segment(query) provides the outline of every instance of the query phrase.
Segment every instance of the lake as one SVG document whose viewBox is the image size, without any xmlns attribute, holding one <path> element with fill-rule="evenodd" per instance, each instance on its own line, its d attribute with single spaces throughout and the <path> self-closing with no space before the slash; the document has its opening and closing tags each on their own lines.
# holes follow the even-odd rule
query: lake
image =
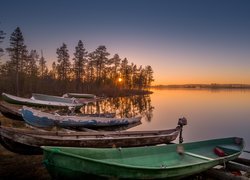
<svg viewBox="0 0 250 180">
<path fill-rule="evenodd" d="M 246 144 L 245 150 L 250 150 L 250 90 L 220 89 L 212 90 L 214 89 L 165 89 L 161 90 L 153 89 L 153 94 L 146 96 L 138 96 L 127 98 L 118 98 L 110 99 L 98 104 L 97 109 L 102 112 L 109 111 L 115 112 L 119 115 L 128 117 L 136 115 L 143 115 L 142 124 L 132 128 L 128 129 L 128 131 L 135 130 L 144 130 L 163 129 L 176 127 L 178 119 L 181 117 L 186 117 L 188 121 L 188 125 L 184 127 L 183 138 L 184 136 L 184 142 L 188 142 L 216 138 L 220 138 L 233 136 L 244 137 Z M 96 107 L 89 106 L 85 108 L 90 111 L 96 110 Z M 242 155 L 250 158 L 250 154 L 245 153 Z"/>
<path fill-rule="evenodd" d="M 87 113 L 106 112 L 115 112 L 117 116 L 128 117 L 139 115 L 143 116 L 141 124 L 126 130 L 147 130 L 172 128 L 176 127 L 178 119 L 183 116 L 187 118 L 188 122 L 188 125 L 184 127 L 183 137 L 185 142 L 204 140 L 214 138 L 220 138 L 233 136 L 244 137 L 246 144 L 245 150 L 250 150 L 250 94 L 250 90 L 224 90 L 196 89 L 167 89 L 161 90 L 153 89 L 154 93 L 146 96 L 137 96 L 122 98 L 111 98 L 83 107 L 82 110 Z M 0 165 L 0 177 L 7 179 L 13 179 L 17 177 L 21 177 L 25 179 L 47 179 L 50 177 L 43 165 L 41 164 L 42 156 L 28 156 L 11 153 L 0 146 L 0 154 L 1 158 Z M 242 157 L 250 158 L 250 154 L 243 152 Z M 20 165 L 25 169 L 30 169 L 29 172 L 20 170 Z M 14 124 L 17 121 L 9 121 Z M 174 142 L 178 143 L 178 139 Z M 30 163 L 32 159 L 32 164 Z"/>
</svg>

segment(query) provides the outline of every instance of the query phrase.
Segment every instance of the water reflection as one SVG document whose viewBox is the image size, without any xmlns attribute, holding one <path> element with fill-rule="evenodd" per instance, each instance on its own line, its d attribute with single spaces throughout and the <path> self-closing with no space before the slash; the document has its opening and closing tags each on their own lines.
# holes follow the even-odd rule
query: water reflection
<svg viewBox="0 0 250 180">
<path fill-rule="evenodd" d="M 104 100 L 88 104 L 81 108 L 81 112 L 87 114 L 92 114 L 99 113 L 97 114 L 106 113 L 111 113 L 115 112 L 117 117 L 127 117 L 142 116 L 145 120 L 149 122 L 152 120 L 154 107 L 151 104 L 151 100 L 150 95 L 146 95 L 142 96 L 143 95 L 139 96 L 124 97 L 114 98 L 108 98 Z"/>
<path fill-rule="evenodd" d="M 233 89 L 221 89 L 217 90 L 205 89 L 166 89 L 162 90 L 155 90 L 151 97 L 152 99 L 152 105 L 155 106 L 153 123 L 149 125 L 145 125 L 144 129 L 150 128 L 155 129 L 174 126 L 177 118 L 184 116 L 188 119 L 188 124 L 184 129 L 184 142 L 197 141 L 201 140 L 236 136 L 245 138 L 246 144 L 246 150 L 250 150 L 250 135 L 249 131 L 250 123 L 250 113 L 249 109 L 250 105 L 250 90 Z M 250 154 L 247 154 L 249 158 Z"/>
<path fill-rule="evenodd" d="M 177 126 L 177 120 L 181 117 L 186 117 L 188 121 L 188 125 L 184 127 L 183 138 L 184 136 L 184 142 L 197 141 L 201 140 L 234 136 L 243 137 L 246 142 L 246 150 L 250 150 L 250 135 L 249 131 L 250 123 L 250 113 L 249 109 L 250 105 L 250 90 L 238 90 L 218 89 L 214 90 L 206 89 L 166 89 L 162 90 L 152 90 L 155 92 L 149 96 L 140 96 L 117 98 L 112 98 L 83 107 L 82 111 L 86 113 L 95 113 L 116 112 L 118 117 L 130 117 L 138 115 L 142 115 L 143 117 L 141 125 L 134 127 L 128 130 L 157 130 L 173 128 Z"/>
</svg>

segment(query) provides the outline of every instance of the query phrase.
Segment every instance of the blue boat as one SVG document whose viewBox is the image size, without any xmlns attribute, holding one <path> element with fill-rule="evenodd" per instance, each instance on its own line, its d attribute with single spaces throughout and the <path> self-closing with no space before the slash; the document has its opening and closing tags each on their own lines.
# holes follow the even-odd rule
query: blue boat
<svg viewBox="0 0 250 180">
<path fill-rule="evenodd" d="M 21 111 L 23 119 L 25 120 L 25 122 L 33 126 L 38 127 L 48 128 L 56 126 L 66 128 L 74 128 L 87 127 L 92 128 L 99 127 L 116 126 L 127 125 L 140 122 L 141 118 L 142 117 L 124 118 L 110 118 L 102 117 L 80 116 L 61 116 L 61 115 L 44 112 L 28 107 L 24 106 Z"/>
</svg>

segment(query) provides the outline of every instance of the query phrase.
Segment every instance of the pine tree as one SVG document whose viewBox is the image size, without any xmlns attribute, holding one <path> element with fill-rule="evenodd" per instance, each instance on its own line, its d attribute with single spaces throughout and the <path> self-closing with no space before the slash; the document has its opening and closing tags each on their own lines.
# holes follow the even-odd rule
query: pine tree
<svg viewBox="0 0 250 180">
<path fill-rule="evenodd" d="M 115 54 L 109 61 L 109 65 L 111 66 L 110 71 L 110 78 L 115 82 L 117 82 L 119 77 L 119 71 L 118 73 L 120 66 L 120 64 L 121 60 L 118 54 Z"/>
<path fill-rule="evenodd" d="M 57 67 L 56 62 L 53 62 L 52 65 L 52 67 L 49 73 L 49 75 L 52 79 L 56 80 L 57 78 Z"/>
<path fill-rule="evenodd" d="M 63 80 L 64 81 L 69 79 L 70 70 L 71 64 L 69 59 L 70 57 L 68 51 L 67 46 L 64 42 L 61 47 L 56 50 L 58 51 L 56 52 L 58 56 L 57 58 L 58 58 L 57 62 L 58 60 L 57 68 L 58 78 L 59 80 Z"/>
<path fill-rule="evenodd" d="M 0 45 L 2 43 L 4 38 L 5 38 L 5 34 L 4 31 L 0 30 Z M 0 61 L 1 59 L 1 55 L 2 57 L 4 52 L 3 48 L 0 47 Z"/>
<path fill-rule="evenodd" d="M 24 87 L 29 91 L 27 92 L 31 93 L 36 91 L 36 87 L 38 78 L 38 69 L 37 62 L 39 58 L 39 56 L 36 50 L 31 50 L 28 56 L 25 68 L 24 67 L 25 73 L 25 79 L 24 83 L 25 85 Z"/>
<path fill-rule="evenodd" d="M 145 69 L 141 67 L 140 68 L 138 76 L 138 80 L 137 85 L 138 83 L 138 89 L 142 90 L 145 86 L 146 80 L 145 82 L 146 78 L 145 79 L 146 76 Z"/>
<path fill-rule="evenodd" d="M 41 57 L 38 62 L 39 62 L 38 72 L 40 77 L 43 79 L 48 73 L 48 68 L 47 67 L 45 58 L 43 56 L 43 52 L 41 52 Z"/>
<path fill-rule="evenodd" d="M 121 67 L 120 70 L 123 81 L 123 84 L 124 88 L 131 88 L 131 71 L 132 71 L 131 67 L 128 63 L 128 62 L 127 58 L 124 58 L 121 63 Z"/>
<path fill-rule="evenodd" d="M 153 81 L 154 81 L 153 74 L 153 70 L 151 66 L 149 65 L 145 67 L 146 81 L 146 88 L 150 87 Z"/>
<path fill-rule="evenodd" d="M 36 50 L 31 50 L 28 56 L 26 65 L 24 71 L 25 69 L 26 74 L 29 76 L 37 76 L 38 72 L 38 69 L 37 64 L 36 64 L 39 58 L 39 56 Z"/>
<path fill-rule="evenodd" d="M 136 86 L 136 84 L 138 73 L 137 65 L 132 63 L 131 66 L 131 77 L 132 75 L 131 79 L 132 83 L 131 81 L 132 88 L 135 88 Z"/>
<path fill-rule="evenodd" d="M 74 63 L 73 66 L 73 70 L 74 76 L 76 80 L 76 90 L 79 90 L 80 85 L 83 81 L 83 80 L 85 73 L 85 68 L 87 61 L 87 57 L 88 53 L 84 47 L 84 46 L 81 40 L 79 40 L 78 44 L 75 48 L 74 58 L 73 59 Z"/>
<path fill-rule="evenodd" d="M 57 55 L 58 55 L 57 59 L 58 63 L 56 67 L 57 71 L 57 74 L 58 84 L 61 92 L 66 92 L 67 90 L 71 75 L 71 64 L 69 59 L 70 57 L 68 51 L 67 46 L 64 42 L 61 47 L 57 49 Z"/>
<path fill-rule="evenodd" d="M 0 91 L 1 93 L 4 89 L 3 90 L 4 86 L 3 84 L 4 84 L 3 80 L 4 82 L 3 74 L 4 74 L 3 70 L 4 72 L 3 68 L 6 68 L 4 67 L 6 66 L 2 65 L 1 60 L 1 56 L 3 56 L 4 51 L 2 47 L 1 48 L 1 44 L 3 41 L 5 33 L 1 30 L 0 31 Z"/>
<path fill-rule="evenodd" d="M 25 62 L 27 59 L 27 50 L 25 45 L 24 44 L 24 39 L 21 31 L 19 27 L 18 26 L 12 34 L 11 33 L 10 42 L 10 46 L 7 50 L 9 54 L 11 60 L 10 61 L 14 69 L 13 69 L 15 73 L 16 79 L 16 94 L 19 95 L 19 94 L 20 88 L 19 90 L 20 83 L 20 79 L 19 75 L 23 73 L 23 69 L 25 66 Z"/>
<path fill-rule="evenodd" d="M 95 71 L 95 67 L 94 56 L 93 52 L 91 53 L 89 53 L 88 56 L 88 61 L 86 67 L 86 71 L 85 80 L 89 85 L 94 84 L 92 83 L 96 80 L 95 73 L 96 75 Z"/>
<path fill-rule="evenodd" d="M 100 85 L 103 80 L 104 82 L 105 78 L 105 70 L 108 59 L 109 54 L 110 55 L 107 51 L 106 47 L 104 46 L 99 46 L 93 53 L 92 57 L 91 57 L 96 69 L 97 84 Z"/>
</svg>

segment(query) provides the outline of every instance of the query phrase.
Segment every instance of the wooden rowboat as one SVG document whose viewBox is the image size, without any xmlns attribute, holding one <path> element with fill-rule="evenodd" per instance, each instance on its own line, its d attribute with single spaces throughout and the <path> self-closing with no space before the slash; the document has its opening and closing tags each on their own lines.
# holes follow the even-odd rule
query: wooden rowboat
<svg viewBox="0 0 250 180">
<path fill-rule="evenodd" d="M 31 108 L 23 106 L 22 111 L 21 111 L 23 119 L 25 120 L 25 122 L 33 126 L 38 127 L 47 128 L 56 126 L 66 128 L 73 128 L 88 127 L 93 128 L 91 127 L 96 127 L 115 126 L 126 125 L 135 123 L 140 122 L 141 118 L 142 117 L 122 118 L 111 118 L 101 117 L 79 116 L 62 116 L 44 112 Z"/>
<path fill-rule="evenodd" d="M 15 120 L 23 121 L 22 115 L 21 114 L 21 110 L 20 106 L 7 103 L 8 102 L 1 101 L 0 104 L 0 111 L 2 114 L 3 115 L 8 118 Z"/>
<path fill-rule="evenodd" d="M 8 102 L 1 101 L 0 104 L 0 111 L 4 116 L 13 120 L 17 120 L 24 121 L 24 120 L 21 113 L 22 107 L 23 106 L 12 104 L 6 103 Z M 76 113 L 72 113 L 76 116 L 86 116 L 99 117 L 103 117 L 112 118 L 116 116 L 116 113 L 102 113 L 88 114 Z M 68 112 L 57 111 L 56 113 L 60 114 L 61 115 L 68 115 Z M 70 114 L 72 114 L 71 111 Z"/>
<path fill-rule="evenodd" d="M 46 131 L 42 131 L 9 127 L 0 126 L 0 141 L 3 146 L 10 151 L 22 154 L 38 154 L 43 153 L 39 146 L 57 146 L 80 147 L 123 147 L 140 146 L 160 144 L 164 143 L 168 143 L 176 139 L 182 127 L 178 125 L 176 128 L 167 130 L 138 131 L 125 131 L 113 132 L 115 131 L 78 132 Z"/>
<path fill-rule="evenodd" d="M 79 109 L 84 105 L 80 103 L 67 103 L 63 102 L 49 101 L 38 100 L 25 98 L 14 96 L 6 93 L 2 93 L 2 99 L 9 103 L 14 104 L 24 105 L 31 106 L 45 107 L 62 108 L 75 107 L 73 108 Z"/>
<path fill-rule="evenodd" d="M 44 164 L 53 178 L 62 178 L 78 179 L 86 177 L 89 178 L 92 176 L 104 177 L 116 179 L 122 178 L 129 179 L 145 179 L 166 178 L 177 179 L 181 178 L 204 171 L 215 166 L 237 158 L 241 153 L 243 149 L 244 143 L 242 138 L 233 137 L 231 138 L 217 139 L 190 143 L 178 144 L 174 144 L 159 146 L 138 147 L 126 148 L 83 148 L 61 147 L 42 147 L 44 151 Z M 224 152 L 222 157 L 217 151 L 217 150 Z"/>
</svg>

